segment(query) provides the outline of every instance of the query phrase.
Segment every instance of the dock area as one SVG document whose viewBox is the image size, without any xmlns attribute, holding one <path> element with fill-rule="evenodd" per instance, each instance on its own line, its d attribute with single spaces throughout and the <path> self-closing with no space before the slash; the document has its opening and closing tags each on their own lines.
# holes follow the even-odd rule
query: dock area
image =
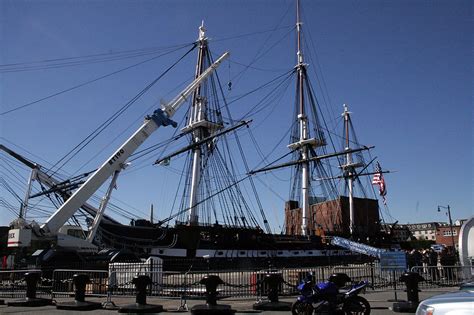
<svg viewBox="0 0 474 315">
<path fill-rule="evenodd" d="M 372 308 L 371 314 L 377 315 L 398 314 L 391 310 L 396 295 L 399 301 L 406 300 L 406 293 L 401 290 L 397 291 L 390 290 L 384 291 L 374 291 L 368 290 L 363 296 L 368 300 Z M 159 314 L 190 313 L 192 307 L 196 305 L 205 303 L 205 299 L 190 299 L 186 300 L 156 297 L 150 297 L 146 300 L 148 304 L 158 304 L 162 305 L 165 311 Z M 53 305 L 38 307 L 12 307 L 5 305 L 0 305 L 0 314 L 76 314 L 83 313 L 83 311 L 73 311 L 59 310 Z M 261 313 L 251 309 L 256 300 L 249 298 L 226 298 L 218 301 L 218 304 L 225 304 L 230 305 L 238 314 Z M 419 294 L 421 300 L 426 299 L 432 296 L 458 290 L 456 287 L 439 287 L 439 288 L 428 290 L 422 290 Z M 118 307 L 136 302 L 134 297 L 117 297 L 113 296 L 112 302 Z M 94 314 L 115 314 L 119 310 L 112 308 L 89 311 Z M 262 314 L 272 315 L 283 314 L 288 314 L 291 312 L 263 311 Z M 105 302 L 105 298 L 89 297 L 86 301 Z M 288 302 L 293 302 L 297 297 L 282 297 L 279 301 Z M 57 298 L 56 302 L 72 301 L 74 297 L 66 298 Z M 5 298 L 5 302 L 15 299 Z"/>
</svg>

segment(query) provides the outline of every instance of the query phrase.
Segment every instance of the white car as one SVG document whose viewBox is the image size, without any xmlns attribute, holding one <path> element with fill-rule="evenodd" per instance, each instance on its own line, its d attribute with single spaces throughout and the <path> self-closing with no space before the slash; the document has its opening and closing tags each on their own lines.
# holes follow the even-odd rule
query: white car
<svg viewBox="0 0 474 315">
<path fill-rule="evenodd" d="M 423 301 L 419 305 L 416 312 L 416 315 L 474 315 L 474 290 L 461 290 L 463 291 L 458 291 L 434 296 Z"/>
</svg>

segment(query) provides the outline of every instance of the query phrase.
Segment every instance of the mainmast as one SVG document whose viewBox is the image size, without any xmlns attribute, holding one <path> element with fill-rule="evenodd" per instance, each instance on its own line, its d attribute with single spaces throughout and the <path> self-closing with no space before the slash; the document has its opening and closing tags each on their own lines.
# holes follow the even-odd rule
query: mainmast
<svg viewBox="0 0 474 315">
<path fill-rule="evenodd" d="M 221 125 L 211 122 L 206 119 L 207 101 L 206 97 L 202 94 L 204 84 L 196 89 L 193 95 L 187 126 L 182 129 L 183 132 L 190 132 L 192 136 L 192 142 L 197 143 L 207 136 L 211 130 L 216 130 L 222 128 Z M 199 202 L 198 194 L 201 180 L 202 162 L 202 157 L 201 146 L 198 145 L 193 148 L 192 155 L 192 162 L 190 186 L 189 205 L 187 220 L 190 225 L 198 224 L 199 220 L 197 205 Z M 207 54 L 207 38 L 205 35 L 204 21 L 199 28 L 199 35 L 198 42 L 199 46 L 195 77 L 197 78 L 205 69 L 205 62 L 208 57 Z"/>
<path fill-rule="evenodd" d="M 305 96 L 304 86 L 306 78 L 306 70 L 307 64 L 304 63 L 303 53 L 301 47 L 301 32 L 302 24 L 300 21 L 300 15 L 299 0 L 297 0 L 297 21 L 296 25 L 297 35 L 297 63 L 296 67 L 297 75 L 297 95 L 299 112 L 298 116 L 299 136 L 299 141 L 298 141 L 287 146 L 293 150 L 300 150 L 301 158 L 304 161 L 301 166 L 301 199 L 302 203 L 301 207 L 302 211 L 301 234 L 305 236 L 309 234 L 308 229 L 309 203 L 310 185 L 310 166 L 308 158 L 308 152 L 310 148 L 325 145 L 322 142 L 314 138 L 309 138 L 309 132 L 308 119 L 305 113 Z"/>
<path fill-rule="evenodd" d="M 344 103 L 344 112 L 341 114 L 344 118 L 344 131 L 345 143 L 346 159 L 346 163 L 340 167 L 345 171 L 345 176 L 347 180 L 349 192 L 349 204 L 350 220 L 349 224 L 350 234 L 353 235 L 355 226 L 354 223 L 355 217 L 353 201 L 353 196 L 354 180 L 357 173 L 355 169 L 365 166 L 361 163 L 353 163 L 352 152 L 350 146 L 350 134 L 349 130 L 351 121 L 350 120 L 350 116 L 351 112 L 348 111 L 348 107 Z"/>
</svg>

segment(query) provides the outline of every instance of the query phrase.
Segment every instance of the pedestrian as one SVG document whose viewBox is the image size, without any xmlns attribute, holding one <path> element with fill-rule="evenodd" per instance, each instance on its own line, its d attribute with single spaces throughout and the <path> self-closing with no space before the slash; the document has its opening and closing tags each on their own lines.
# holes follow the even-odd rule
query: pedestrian
<svg viewBox="0 0 474 315">
<path fill-rule="evenodd" d="M 421 254 L 422 254 L 422 258 L 423 272 L 424 274 L 428 274 L 428 267 L 429 257 L 427 249 L 424 249 Z"/>
<path fill-rule="evenodd" d="M 433 249 L 429 249 L 428 254 L 428 267 L 430 272 L 430 276 L 432 281 L 438 281 L 439 279 L 438 266 L 437 268 L 438 255 Z"/>
<path fill-rule="evenodd" d="M 441 254 L 440 262 L 443 268 L 443 273 L 447 283 L 448 285 L 449 283 L 456 280 L 454 276 L 453 268 L 455 268 L 455 258 L 454 256 L 449 249 L 445 248 Z"/>
<path fill-rule="evenodd" d="M 414 262 L 414 266 L 417 267 L 423 266 L 422 265 L 422 255 L 420 251 L 416 249 L 413 250 Z"/>
<path fill-rule="evenodd" d="M 413 251 L 406 250 L 406 257 L 408 269 L 410 272 L 411 270 L 415 265 L 414 249 Z"/>
</svg>

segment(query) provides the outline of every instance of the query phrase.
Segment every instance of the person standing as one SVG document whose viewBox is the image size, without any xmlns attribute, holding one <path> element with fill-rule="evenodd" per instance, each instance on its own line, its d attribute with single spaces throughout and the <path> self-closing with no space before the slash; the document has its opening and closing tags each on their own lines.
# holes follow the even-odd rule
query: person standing
<svg viewBox="0 0 474 315">
<path fill-rule="evenodd" d="M 421 254 L 422 254 L 422 258 L 423 272 L 424 274 L 428 274 L 428 269 L 429 257 L 428 250 L 426 249 L 424 249 Z"/>
<path fill-rule="evenodd" d="M 414 261 L 414 265 L 415 267 L 419 267 L 422 266 L 422 255 L 420 251 L 418 249 L 414 249 L 413 251 Z"/>
<path fill-rule="evenodd" d="M 441 255 L 440 262 L 443 268 L 444 277 L 445 277 L 447 282 L 449 283 L 453 281 L 457 281 L 454 278 L 454 274 L 453 270 L 456 260 L 454 255 L 452 254 L 450 249 L 446 248 L 447 249 L 444 249 Z"/>
<path fill-rule="evenodd" d="M 433 281 L 437 281 L 439 280 L 439 276 L 437 264 L 438 260 L 438 254 L 432 249 L 431 248 L 428 252 L 428 266 L 430 274 L 431 280 Z"/>
</svg>

